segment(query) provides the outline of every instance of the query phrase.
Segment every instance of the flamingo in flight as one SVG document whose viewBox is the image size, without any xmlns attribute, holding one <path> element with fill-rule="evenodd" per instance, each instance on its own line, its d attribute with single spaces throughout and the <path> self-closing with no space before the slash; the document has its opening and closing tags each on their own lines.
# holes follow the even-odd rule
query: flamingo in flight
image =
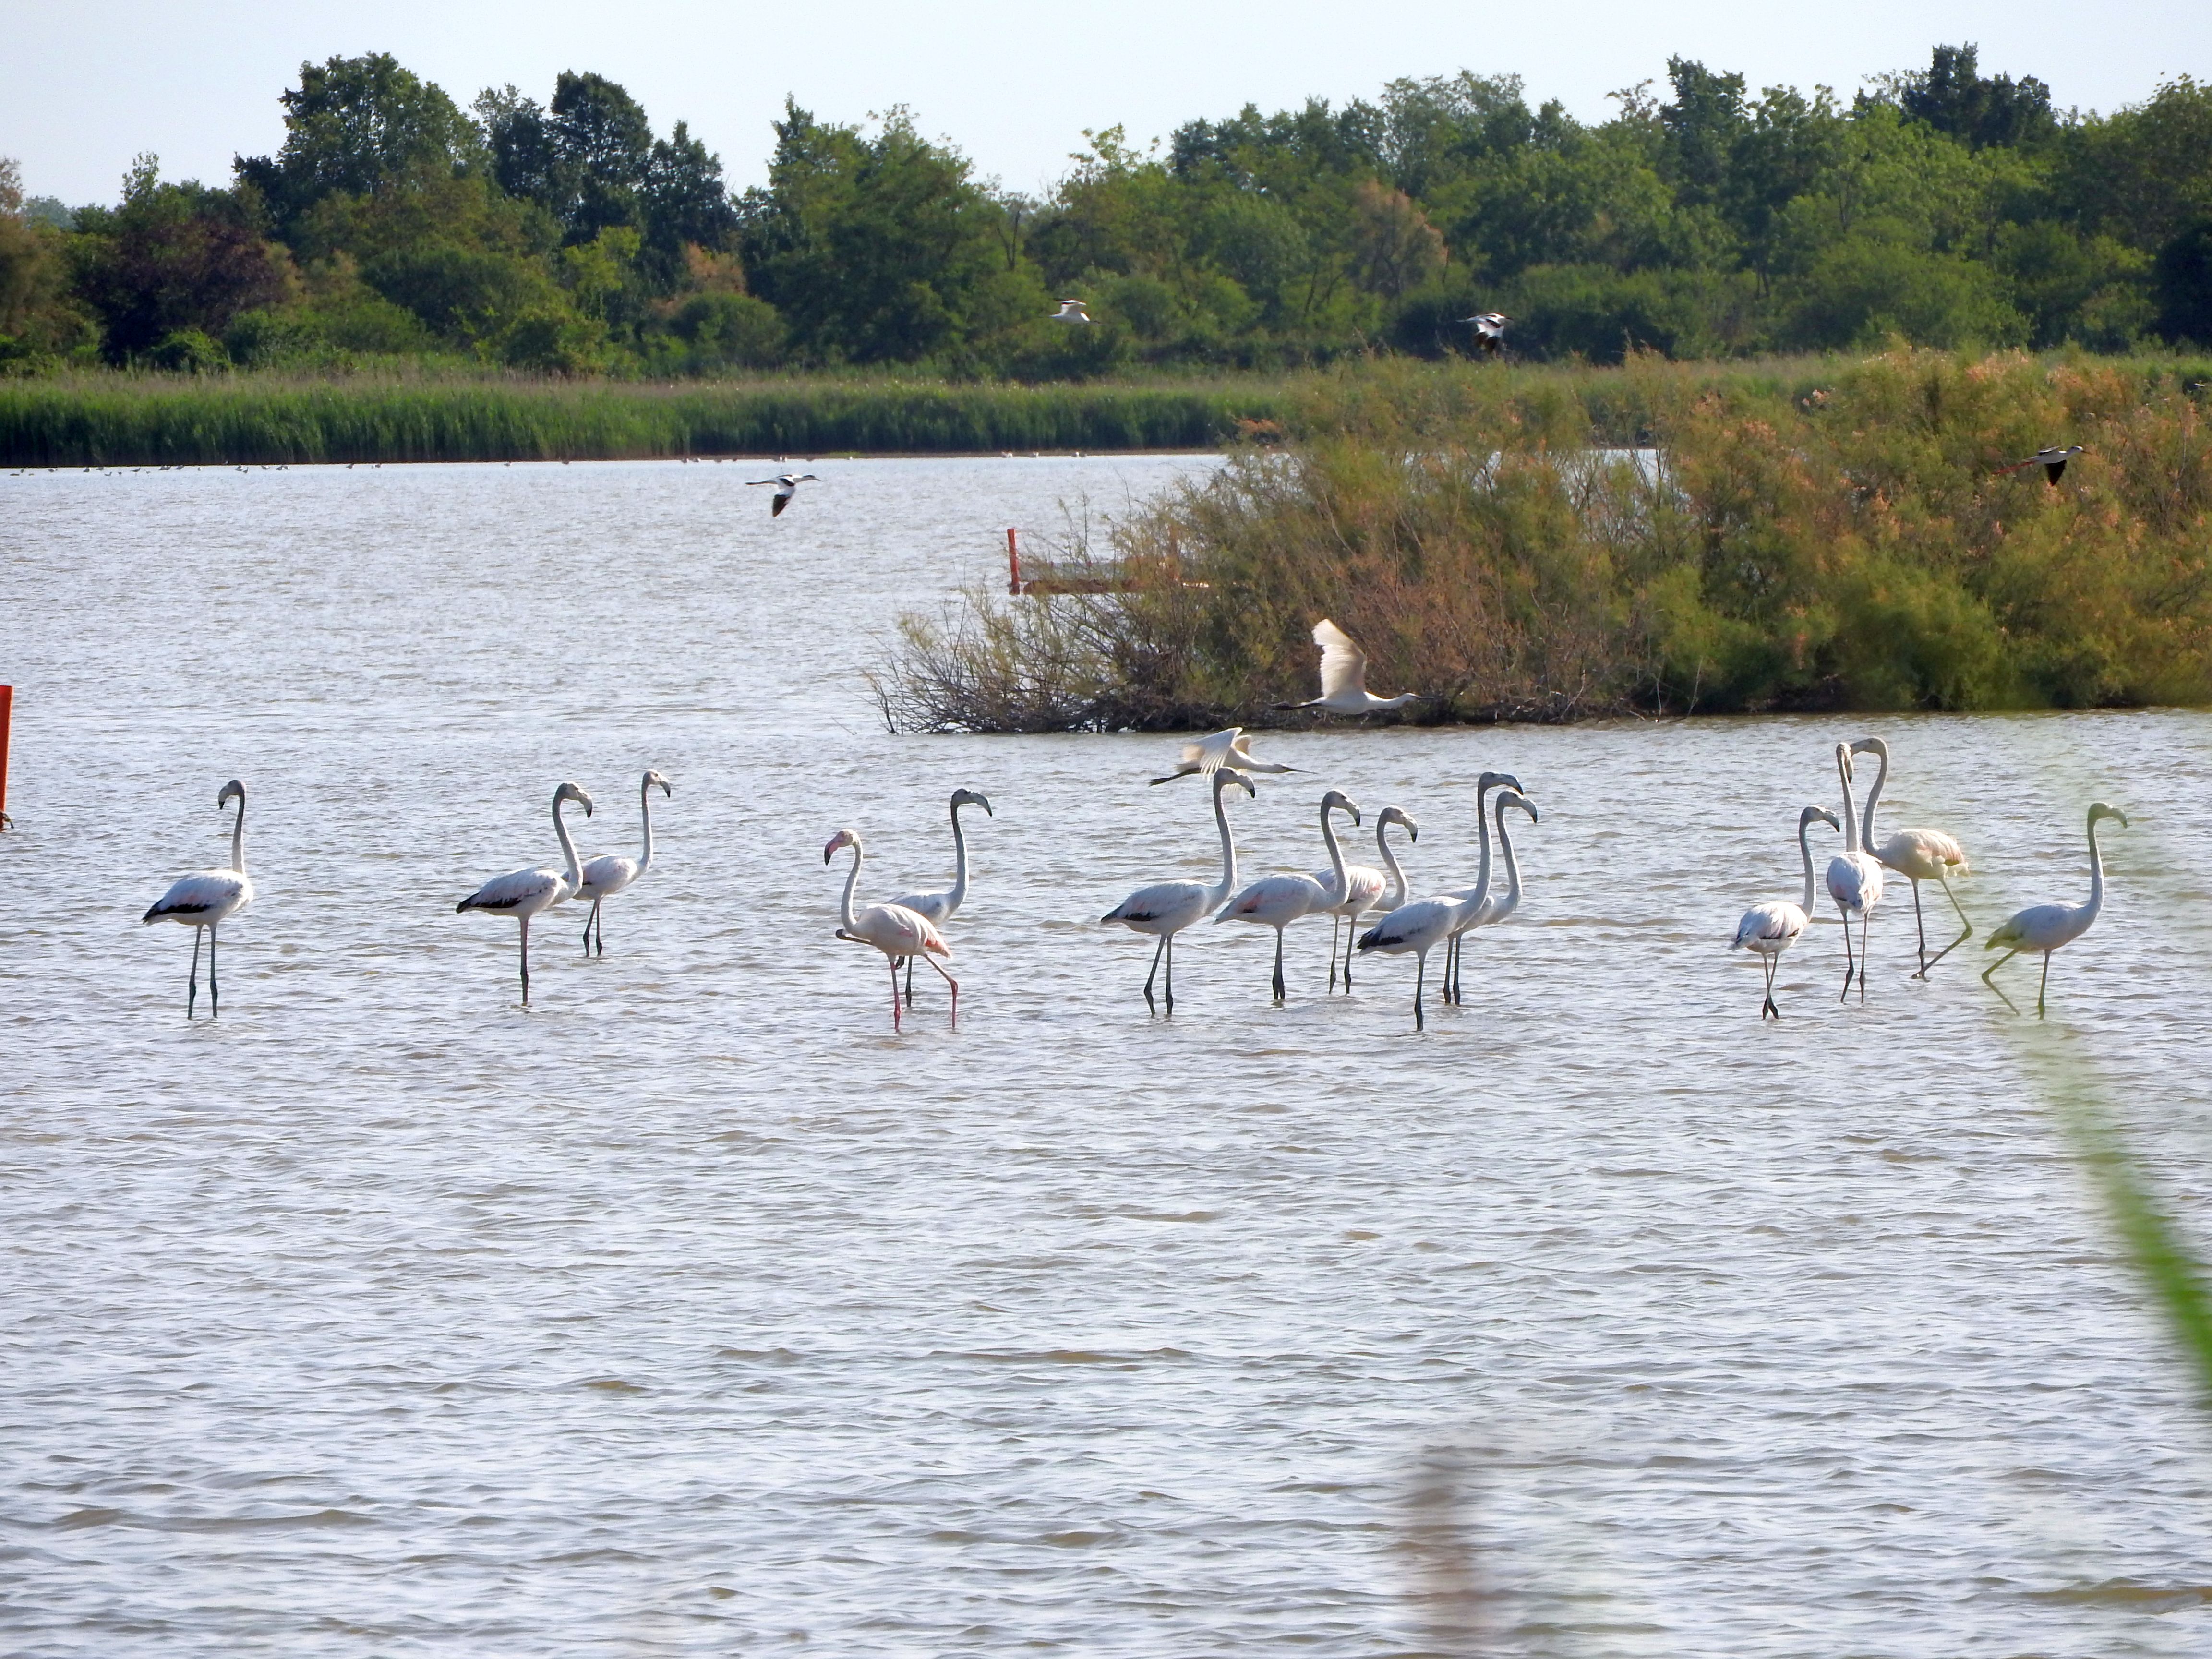
<svg viewBox="0 0 2212 1659">
<path fill-rule="evenodd" d="M 931 920 L 898 903 L 874 904 L 855 913 L 853 901 L 865 853 L 859 832 L 845 828 L 836 833 L 824 848 L 823 861 L 826 866 L 838 851 L 849 848 L 854 856 L 841 901 L 837 939 L 869 945 L 884 954 L 890 965 L 895 1032 L 900 1029 L 902 1001 L 899 983 L 900 961 L 922 956 L 951 988 L 952 1023 L 957 1026 L 958 982 L 933 958 L 951 957 L 950 948 Z"/>
<path fill-rule="evenodd" d="M 2045 1017 L 2051 954 L 2087 933 L 2099 917 L 2104 896 L 2104 874 L 2097 835 L 2098 823 L 2109 817 L 2127 828 L 2129 821 L 2119 809 L 2099 801 L 2087 808 L 2087 828 L 2091 867 L 2091 890 L 2087 902 L 2079 905 L 2041 904 L 2021 910 L 1996 929 L 1985 944 L 1985 949 L 2004 949 L 2007 953 L 1980 976 L 2010 1006 L 2014 1006 L 1990 976 L 2014 956 L 2028 951 L 2039 951 L 2044 957 L 2037 1006 L 2038 1018 Z"/>
<path fill-rule="evenodd" d="M 1240 726 L 1231 726 L 1182 744 L 1177 764 L 1171 773 L 1149 781 L 1154 787 L 1190 775 L 1210 776 L 1223 767 L 1248 774 L 1285 775 L 1297 769 L 1287 765 L 1255 759 L 1250 753 L 1251 737 Z"/>
<path fill-rule="evenodd" d="M 1264 878 L 1245 887 L 1215 918 L 1216 922 L 1245 921 L 1272 927 L 1277 934 L 1273 975 L 1273 999 L 1279 1003 L 1286 998 L 1282 962 L 1285 929 L 1291 922 L 1309 914 L 1328 910 L 1344 902 L 1346 891 L 1346 867 L 1332 823 L 1332 814 L 1340 811 L 1350 816 L 1355 826 L 1361 823 L 1360 809 L 1339 791 L 1329 790 L 1320 803 L 1321 830 L 1331 861 L 1331 870 L 1324 875 L 1281 874 Z M 1335 945 L 1332 939 L 1332 969 Z"/>
<path fill-rule="evenodd" d="M 601 855 L 581 866 L 581 880 L 575 896 L 590 901 L 583 945 L 587 954 L 592 951 L 594 927 L 599 930 L 598 954 L 604 956 L 604 936 L 601 905 L 605 898 L 623 891 L 650 870 L 654 858 L 649 793 L 653 787 L 661 787 L 665 796 L 672 797 L 671 782 L 657 771 L 648 769 L 643 773 L 640 791 L 642 826 L 642 856 L 635 860 L 617 855 Z"/>
<path fill-rule="evenodd" d="M 1854 975 L 1858 981 L 1861 1002 L 1864 1002 L 1867 965 L 1867 933 L 1871 915 L 1884 893 L 1883 866 L 1861 848 L 1859 829 L 1851 793 L 1852 770 L 1849 744 L 1836 744 L 1836 757 L 1843 794 L 1842 829 L 1845 848 L 1832 859 L 1826 872 L 1826 886 L 1843 920 L 1847 955 L 1847 971 L 1839 1002 L 1848 997 Z M 1860 947 L 1854 956 L 1850 943 L 1850 923 L 1855 915 L 1860 922 Z"/>
<path fill-rule="evenodd" d="M 1886 842 L 1877 843 L 1873 825 L 1876 809 L 1884 790 L 1891 763 L 1887 744 L 1879 737 L 1859 739 L 1850 745 L 1853 753 L 1874 753 L 1879 759 L 1878 776 L 1864 807 L 1861 831 L 1863 846 L 1887 869 L 1905 875 L 1912 886 L 1921 965 L 1914 976 L 1924 980 L 1929 970 L 1972 934 L 1972 927 L 1948 882 L 1949 873 L 1970 874 L 1966 854 L 1957 839 L 1942 831 L 1911 828 L 1896 832 Z M 1938 882 L 1961 921 L 1963 932 L 1932 957 L 1929 957 L 1918 885 L 1925 879 Z"/>
<path fill-rule="evenodd" d="M 1809 915 L 1814 904 L 1814 879 L 1808 836 L 1810 824 L 1817 820 L 1839 829 L 1836 815 L 1820 806 L 1808 805 L 1801 811 L 1798 835 L 1803 868 L 1803 894 L 1802 902 L 1771 902 L 1752 906 L 1741 917 L 1730 950 L 1747 950 L 1762 959 L 1765 984 L 1760 1014 L 1763 1021 L 1770 1016 L 1779 1021 L 1781 1015 L 1772 993 L 1779 957 L 1809 925 Z"/>
<path fill-rule="evenodd" d="M 819 481 L 816 474 L 797 475 L 784 473 L 770 479 L 747 481 L 749 487 L 775 485 L 775 492 L 771 503 L 771 517 L 781 516 L 792 501 L 800 483 L 810 481 Z"/>
<path fill-rule="evenodd" d="M 582 805 L 588 818 L 594 810 L 590 796 L 576 783 L 562 782 L 554 793 L 551 808 L 555 830 L 567 866 L 565 871 L 546 866 L 517 871 L 487 881 L 475 893 L 456 903 L 456 913 L 473 910 L 515 918 L 519 923 L 519 953 L 522 1004 L 529 1003 L 527 939 L 531 919 L 573 896 L 580 888 L 583 877 L 578 854 L 562 814 L 562 805 L 572 801 Z"/>
<path fill-rule="evenodd" d="M 187 1018 L 191 1018 L 197 994 L 197 972 L 201 939 L 204 935 L 208 947 L 211 1018 L 220 1014 L 216 961 L 216 935 L 220 922 L 246 908 L 255 897 L 255 889 L 246 871 L 243 836 L 246 791 L 241 781 L 228 781 L 218 793 L 218 811 L 234 800 L 238 807 L 232 834 L 232 856 L 229 868 L 203 871 L 178 878 L 142 918 L 142 925 L 167 919 L 194 928 L 194 954 L 188 978 Z"/>
<path fill-rule="evenodd" d="M 1365 687 L 1368 658 L 1347 635 L 1331 620 L 1324 618 L 1312 629 L 1313 642 L 1321 648 L 1321 696 L 1305 702 L 1276 704 L 1278 710 L 1315 708 L 1338 714 L 1353 715 L 1395 709 L 1420 700 L 1419 694 L 1407 693 L 1390 698 L 1375 697 Z"/>
<path fill-rule="evenodd" d="M 924 917 L 935 925 L 948 921 L 958 912 L 967 896 L 969 879 L 968 859 L 959 813 L 963 805 L 980 805 L 988 816 L 995 816 L 989 801 L 981 793 L 963 787 L 951 793 L 950 811 L 956 854 L 955 878 L 950 889 L 901 895 L 890 902 Z M 911 1006 L 913 959 L 907 959 L 905 999 Z"/>
<path fill-rule="evenodd" d="M 1150 1012 L 1156 1010 L 1152 988 L 1164 956 L 1167 967 L 1165 994 L 1168 1015 L 1173 1016 L 1172 951 L 1174 937 L 1224 904 L 1237 887 L 1236 852 L 1226 817 L 1224 791 L 1234 786 L 1255 797 L 1257 788 L 1241 771 L 1222 765 L 1212 773 L 1213 806 L 1222 850 L 1222 878 L 1212 886 L 1189 881 L 1158 883 L 1138 890 L 1100 919 L 1103 924 L 1118 924 L 1160 939 L 1143 992 Z"/>
</svg>

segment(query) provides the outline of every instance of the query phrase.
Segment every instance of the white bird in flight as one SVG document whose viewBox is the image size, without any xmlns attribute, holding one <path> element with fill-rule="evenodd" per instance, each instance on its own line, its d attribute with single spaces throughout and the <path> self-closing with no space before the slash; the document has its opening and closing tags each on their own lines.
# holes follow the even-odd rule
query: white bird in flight
<svg viewBox="0 0 2212 1659">
<path fill-rule="evenodd" d="M 781 516 L 793 499 L 800 483 L 820 480 L 814 474 L 796 475 L 786 473 L 769 479 L 748 481 L 748 487 L 774 485 L 775 492 L 771 505 L 771 517 Z"/>
<path fill-rule="evenodd" d="M 232 857 L 230 868 L 204 871 L 179 878 L 142 917 L 142 925 L 168 919 L 195 929 L 194 955 L 188 979 L 187 1018 L 191 1018 L 197 990 L 197 971 L 202 936 L 208 945 L 211 1018 L 220 1013 L 216 963 L 216 933 L 220 922 L 246 908 L 255 896 L 253 885 L 246 875 L 243 847 L 243 822 L 246 791 L 241 781 L 232 780 L 218 793 L 218 811 L 234 799 L 238 807 L 232 836 Z"/>
<path fill-rule="evenodd" d="M 527 936 L 531 918 L 567 900 L 580 890 L 583 875 L 575 847 L 562 816 L 562 806 L 571 800 L 582 805 L 588 818 L 594 811 L 590 795 L 571 781 L 560 785 L 554 793 L 551 809 L 556 833 L 565 860 L 566 872 L 549 866 L 531 867 L 492 878 L 456 905 L 456 913 L 476 910 L 518 920 L 521 1000 L 526 1007 L 529 1000 Z"/>
<path fill-rule="evenodd" d="M 1304 702 L 1274 705 L 1279 709 L 1317 708 L 1339 714 L 1353 715 L 1397 708 L 1419 700 L 1419 694 L 1407 693 L 1390 698 L 1379 698 L 1368 692 L 1365 684 L 1368 659 L 1347 634 L 1326 617 L 1314 627 L 1312 639 L 1321 650 L 1321 696 Z"/>
<path fill-rule="evenodd" d="M 952 1022 L 957 1025 L 958 983 L 934 958 L 951 957 L 950 948 L 931 920 L 898 903 L 875 904 L 855 914 L 854 896 L 864 855 L 860 836 L 856 830 L 843 829 L 836 833 L 824 848 L 823 861 L 826 866 L 839 850 L 848 848 L 854 852 L 854 861 L 841 900 L 837 939 L 866 945 L 885 954 L 890 967 L 895 1032 L 900 1028 L 902 1000 L 899 982 L 900 961 L 921 956 L 951 987 Z"/>
<path fill-rule="evenodd" d="M 958 812 L 963 805 L 980 805 L 988 816 L 995 816 L 989 801 L 981 793 L 961 787 L 951 793 L 950 811 L 956 854 L 956 868 L 953 884 L 949 889 L 902 894 L 890 902 L 919 914 L 934 924 L 942 924 L 952 919 L 965 901 L 969 883 L 968 857 Z M 912 958 L 908 959 L 906 969 L 906 1000 L 909 1006 L 912 1001 Z"/>
<path fill-rule="evenodd" d="M 1861 832 L 1863 847 L 1887 869 L 1906 875 L 1912 886 L 1921 965 L 1914 976 L 1924 980 L 1929 970 L 1960 945 L 1972 936 L 1972 927 L 1948 882 L 1949 873 L 1971 873 L 1966 853 L 1958 840 L 1944 832 L 1924 829 L 1907 829 L 1896 832 L 1885 842 L 1877 843 L 1873 823 L 1890 768 L 1890 753 L 1884 739 L 1869 737 L 1850 744 L 1853 753 L 1874 753 L 1879 759 L 1879 774 L 1863 809 Z M 1962 933 L 1932 957 L 1929 957 L 1918 887 L 1923 879 L 1939 882 L 1962 923 Z"/>
<path fill-rule="evenodd" d="M 1754 905 L 1743 913 L 1730 948 L 1747 950 L 1762 958 L 1765 984 L 1760 1018 L 1782 1018 L 1772 993 L 1779 957 L 1809 925 L 1809 914 L 1814 903 L 1814 880 L 1808 837 L 1810 823 L 1818 820 L 1839 829 L 1836 815 L 1815 805 L 1802 809 L 1798 833 L 1803 870 L 1802 903 L 1772 902 Z"/>
<path fill-rule="evenodd" d="M 2036 1011 L 2039 1018 L 2044 1017 L 2051 954 L 2085 933 L 2098 918 L 2104 894 L 2104 876 L 2096 828 L 2101 819 L 2111 818 L 2128 828 L 2126 815 L 2109 804 L 2096 802 L 2087 808 L 2087 829 L 2091 865 L 2091 890 L 2088 900 L 2081 905 L 2047 904 L 2033 906 L 2018 912 L 1996 929 L 1985 944 L 1985 949 L 2004 948 L 2007 953 L 1982 975 L 1984 982 L 2011 1006 L 2009 999 L 1994 983 L 1991 975 L 2014 956 L 2027 951 L 2040 951 L 2044 958 Z"/>
<path fill-rule="evenodd" d="M 653 866 L 653 847 L 649 793 L 652 787 L 659 787 L 666 796 L 673 797 L 670 781 L 657 771 L 647 770 L 642 776 L 640 791 L 642 826 L 642 856 L 636 860 L 617 855 L 601 855 L 581 866 L 581 880 L 575 896 L 591 901 L 584 934 L 585 951 L 591 952 L 595 924 L 599 931 L 598 954 L 605 955 L 601 905 L 604 899 L 625 890 Z"/>
<path fill-rule="evenodd" d="M 1502 352 L 1504 334 L 1512 319 L 1504 314 L 1492 311 L 1479 313 L 1460 320 L 1476 329 L 1476 343 L 1480 349 L 1494 355 Z"/>
<path fill-rule="evenodd" d="M 1843 793 L 1842 829 L 1845 848 L 1832 859 L 1826 873 L 1826 885 L 1843 919 L 1847 954 L 1847 972 L 1839 1001 L 1848 996 L 1854 975 L 1857 977 L 1862 1004 L 1865 996 L 1867 936 L 1871 914 L 1883 895 L 1884 881 L 1882 866 L 1862 849 L 1851 791 L 1852 770 L 1849 744 L 1836 744 L 1836 757 Z M 1855 915 L 1860 921 L 1860 945 L 1855 956 L 1850 945 L 1850 923 Z"/>
<path fill-rule="evenodd" d="M 1178 763 L 1170 774 L 1150 780 L 1154 786 L 1195 774 L 1210 776 L 1221 768 L 1248 774 L 1289 774 L 1297 769 L 1287 765 L 1256 760 L 1249 751 L 1250 736 L 1241 727 L 1232 726 L 1182 745 Z"/>
<path fill-rule="evenodd" d="M 1155 1007 L 1152 988 L 1164 956 L 1167 965 L 1166 992 L 1167 1012 L 1172 1017 L 1172 949 L 1174 937 L 1224 904 L 1237 887 L 1237 857 L 1225 813 L 1224 790 L 1234 786 L 1255 797 L 1257 789 L 1242 772 L 1223 765 L 1212 772 L 1213 806 L 1221 840 L 1222 879 L 1211 886 L 1194 882 L 1163 882 L 1139 889 L 1101 918 L 1102 924 L 1121 924 L 1138 933 L 1160 939 L 1143 992 L 1150 1011 Z"/>
<path fill-rule="evenodd" d="M 1058 309 L 1051 314 L 1050 320 L 1079 324 L 1090 324 L 1094 322 L 1087 314 L 1084 300 L 1065 297 L 1060 301 Z"/>
<path fill-rule="evenodd" d="M 1997 468 L 2000 475 L 2016 472 L 2032 466 L 2041 465 L 2045 469 L 2048 483 L 2055 486 L 2061 479 L 2068 461 L 2073 457 L 2084 452 L 2084 446 L 2075 445 L 2065 447 L 2045 447 L 2026 459 Z"/>
</svg>

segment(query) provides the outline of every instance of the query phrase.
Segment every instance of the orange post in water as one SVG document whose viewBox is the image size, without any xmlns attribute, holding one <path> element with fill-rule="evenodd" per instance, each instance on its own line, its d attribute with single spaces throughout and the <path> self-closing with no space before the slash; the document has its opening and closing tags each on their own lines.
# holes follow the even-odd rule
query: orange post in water
<svg viewBox="0 0 2212 1659">
<path fill-rule="evenodd" d="M 1016 527 L 1007 527 L 1006 536 L 1010 574 L 1009 593 L 1018 597 L 1023 592 Z"/>
<path fill-rule="evenodd" d="M 9 729 L 12 705 L 12 686 L 0 685 L 0 830 L 3 830 L 10 823 L 5 811 Z"/>
</svg>

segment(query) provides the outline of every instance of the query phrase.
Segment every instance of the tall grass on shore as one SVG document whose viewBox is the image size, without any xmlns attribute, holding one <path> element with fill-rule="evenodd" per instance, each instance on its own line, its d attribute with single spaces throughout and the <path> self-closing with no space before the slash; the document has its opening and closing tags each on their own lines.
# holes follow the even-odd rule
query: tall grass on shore
<svg viewBox="0 0 2212 1659">
<path fill-rule="evenodd" d="M 1421 693 L 1411 717 L 1432 720 L 1560 720 L 1603 713 L 1828 708 L 1977 708 L 2212 702 L 2212 442 L 2187 372 L 2171 365 L 1897 351 L 1794 382 L 1644 361 L 1604 381 L 1373 369 L 1301 388 L 1285 419 L 1295 441 L 1276 450 L 1247 446 L 1213 478 L 1161 497 L 1117 526 L 1099 556 L 1172 562 L 1182 585 L 1121 594 L 970 602 L 944 617 L 909 617 L 874 684 L 887 720 L 902 729 L 1024 730 L 1269 723 L 1271 703 L 1310 692 L 1313 622 L 1332 616 L 1366 647 L 1376 689 Z M 2039 469 L 1999 471 L 2048 444 L 2086 446 L 2055 488 Z M 1601 447 L 1631 422 L 1654 447 L 1640 456 Z M 1601 389 L 1614 430 L 1593 416 Z"/>
<path fill-rule="evenodd" d="M 1019 386 L 836 380 L 727 384 L 635 385 L 518 379 L 296 379 L 267 374 L 204 378 L 110 374 L 0 381 L 0 465 L 50 465 L 589 459 L 726 454 L 916 453 L 1031 450 L 1209 449 L 1274 420 L 1285 401 L 1281 382 Z"/>
</svg>

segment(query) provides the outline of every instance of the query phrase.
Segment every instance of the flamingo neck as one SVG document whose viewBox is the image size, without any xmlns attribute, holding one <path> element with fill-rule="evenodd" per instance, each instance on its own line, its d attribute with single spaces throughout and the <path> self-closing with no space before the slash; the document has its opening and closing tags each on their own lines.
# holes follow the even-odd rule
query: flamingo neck
<svg viewBox="0 0 2212 1659">
<path fill-rule="evenodd" d="M 1329 902 L 1333 904 L 1344 902 L 1349 890 L 1343 854 L 1332 823 L 1333 807 L 1324 805 L 1321 812 L 1321 828 L 1329 855 L 1333 874 L 1333 885 Z"/>
<path fill-rule="evenodd" d="M 1875 818 L 1877 806 L 1885 791 L 1890 758 L 1886 746 L 1875 751 L 1878 758 L 1877 777 L 1863 808 L 1862 829 L 1862 845 L 1869 849 L 1875 845 Z"/>
<path fill-rule="evenodd" d="M 1516 857 L 1505 822 L 1506 799 L 1502 794 L 1495 808 L 1498 838 L 1504 866 L 1508 889 L 1502 901 L 1497 919 L 1500 920 L 1517 907 L 1521 896 L 1521 884 Z"/>
<path fill-rule="evenodd" d="M 1810 819 L 1801 818 L 1799 838 L 1804 875 L 1803 898 L 1800 908 L 1808 918 L 1814 914 L 1815 906 L 1815 883 L 1808 838 Z"/>
<path fill-rule="evenodd" d="M 639 871 L 641 876 L 651 868 L 653 855 L 653 828 L 651 819 L 650 784 L 641 782 L 641 805 L 642 824 L 642 854 Z"/>
<path fill-rule="evenodd" d="M 1488 818 L 1484 804 L 1486 791 L 1486 787 L 1478 791 L 1478 819 L 1480 847 L 1478 880 L 1473 890 L 1462 890 L 1458 898 L 1462 916 L 1472 915 L 1479 911 L 1487 898 L 1492 876 L 1492 846 Z"/>
<path fill-rule="evenodd" d="M 1408 884 L 1387 839 L 1388 823 L 1377 823 L 1376 839 L 1379 856 L 1389 874 L 1393 886 L 1381 907 L 1385 912 L 1400 908 L 1407 900 Z"/>
<path fill-rule="evenodd" d="M 246 806 L 245 796 L 242 790 L 238 798 L 236 816 L 234 825 L 231 869 L 242 876 L 246 871 L 244 851 L 243 826 Z"/>
<path fill-rule="evenodd" d="M 949 893 L 948 913 L 957 910 L 963 903 L 969 880 L 968 861 L 963 830 L 959 817 L 959 806 L 956 805 L 951 808 L 951 826 L 956 851 L 956 868 L 954 883 Z"/>
<path fill-rule="evenodd" d="M 1218 777 L 1212 795 L 1222 850 L 1223 874 L 1221 881 L 1212 891 L 1212 904 L 1218 905 L 1225 902 L 1237 889 L 1237 864 L 1233 842 L 1226 816 L 1224 793 L 1227 781 Z"/>
<path fill-rule="evenodd" d="M 2092 816 L 2087 822 L 2087 836 L 2092 870 L 2091 894 L 2085 909 L 2092 918 L 2100 910 L 2104 890 L 2104 878 L 2097 830 L 2100 820 Z"/>
<path fill-rule="evenodd" d="M 553 819 L 557 838 L 567 865 L 567 880 L 571 895 L 580 890 L 582 880 L 580 860 L 562 816 L 563 798 L 556 796 L 553 805 Z"/>
<path fill-rule="evenodd" d="M 1859 829 L 1852 793 L 1847 754 L 1838 753 L 1838 766 L 1843 796 L 1842 827 L 1844 838 L 1844 853 L 1849 854 L 1861 852 Z"/>
<path fill-rule="evenodd" d="M 842 896 L 839 916 L 841 930 L 848 933 L 855 930 L 856 921 L 854 907 L 855 892 L 863 858 L 861 845 L 857 836 L 852 843 L 853 862 Z"/>
</svg>

